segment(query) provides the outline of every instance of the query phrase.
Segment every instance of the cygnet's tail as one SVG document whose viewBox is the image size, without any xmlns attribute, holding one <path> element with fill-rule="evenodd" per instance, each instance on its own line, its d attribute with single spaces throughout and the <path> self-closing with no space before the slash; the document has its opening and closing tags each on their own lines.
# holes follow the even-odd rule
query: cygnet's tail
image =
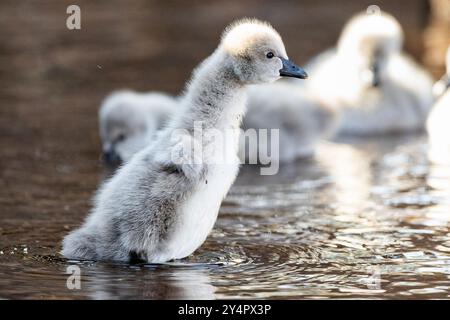
<svg viewBox="0 0 450 320">
<path fill-rule="evenodd" d="M 63 247 L 61 253 L 63 256 L 69 259 L 88 260 L 95 260 L 96 258 L 95 242 L 89 234 L 82 229 L 79 229 L 72 232 L 64 238 L 63 243 Z"/>
</svg>

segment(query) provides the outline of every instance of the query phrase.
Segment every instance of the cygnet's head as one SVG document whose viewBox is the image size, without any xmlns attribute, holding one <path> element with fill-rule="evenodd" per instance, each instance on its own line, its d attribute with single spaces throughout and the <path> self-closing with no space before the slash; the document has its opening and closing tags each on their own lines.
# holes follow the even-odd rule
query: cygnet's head
<svg viewBox="0 0 450 320">
<path fill-rule="evenodd" d="M 282 39 L 272 26 L 267 23 L 254 19 L 244 19 L 231 24 L 223 34 L 219 50 L 223 50 L 230 58 L 234 72 L 244 84 L 252 84 L 272 82 L 282 77 L 293 77 L 303 79 L 307 78 L 306 72 L 289 60 Z"/>
<path fill-rule="evenodd" d="M 106 163 L 114 165 L 127 160 L 135 153 L 146 146 L 150 141 L 151 137 L 164 123 L 173 111 L 174 107 L 176 103 L 174 99 L 165 95 L 157 93 L 145 94 L 136 93 L 131 91 L 120 91 L 112 94 L 105 99 L 100 108 L 99 113 L 99 125 L 100 135 L 102 142 L 103 158 Z"/>
<path fill-rule="evenodd" d="M 392 16 L 383 12 L 375 13 L 361 13 L 356 15 L 347 23 L 342 32 L 337 45 L 338 54 L 344 61 L 348 61 L 348 65 L 356 68 L 354 71 L 359 73 L 360 80 L 368 87 L 378 87 L 382 85 L 386 74 L 386 67 L 391 56 L 400 53 L 403 45 L 403 31 L 398 21 Z"/>
<path fill-rule="evenodd" d="M 443 95 L 450 87 L 450 45 L 447 50 L 446 59 L 446 73 L 433 87 L 433 93 L 436 98 L 437 98 Z"/>
</svg>

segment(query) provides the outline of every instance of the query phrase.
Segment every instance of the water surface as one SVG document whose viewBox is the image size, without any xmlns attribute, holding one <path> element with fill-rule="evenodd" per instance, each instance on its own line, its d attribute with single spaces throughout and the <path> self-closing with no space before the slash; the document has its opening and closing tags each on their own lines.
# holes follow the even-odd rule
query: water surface
<svg viewBox="0 0 450 320">
<path fill-rule="evenodd" d="M 60 186 L 42 183 L 37 190 L 19 190 L 11 188 L 9 197 L 2 197 L 3 211 L 0 228 L 0 298 L 93 299 L 163 299 L 277 298 L 300 299 L 352 298 L 448 298 L 450 286 L 450 168 L 430 165 L 426 158 L 426 137 L 411 136 L 325 143 L 321 144 L 316 158 L 283 166 L 277 176 L 260 176 L 258 167 L 244 167 L 221 208 L 216 226 L 204 245 L 188 259 L 161 265 L 66 261 L 58 255 L 62 237 L 80 223 L 88 210 L 92 187 L 106 175 L 101 166 L 88 166 L 89 170 L 73 173 L 73 169 L 60 164 Z M 68 290 L 66 268 L 74 263 L 81 269 L 81 290 Z M 41 169 L 41 178 L 56 183 L 54 166 L 44 165 Z"/>
</svg>

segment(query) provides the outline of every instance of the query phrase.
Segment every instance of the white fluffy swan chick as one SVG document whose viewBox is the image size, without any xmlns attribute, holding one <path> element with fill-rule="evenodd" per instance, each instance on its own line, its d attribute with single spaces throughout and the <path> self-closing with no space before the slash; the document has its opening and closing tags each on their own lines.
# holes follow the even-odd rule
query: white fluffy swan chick
<svg viewBox="0 0 450 320">
<path fill-rule="evenodd" d="M 314 155 L 316 143 L 321 139 L 326 138 L 332 135 L 337 124 L 338 115 L 333 109 L 321 104 L 312 97 L 299 84 L 276 82 L 278 83 L 253 86 L 248 90 L 247 114 L 243 121 L 243 129 L 267 129 L 269 136 L 267 140 L 271 142 L 270 129 L 279 129 L 279 141 L 274 139 L 274 143 L 280 143 L 274 148 L 278 149 L 278 159 L 270 148 L 271 144 L 263 140 L 258 140 L 258 149 L 248 147 L 244 149 L 246 135 L 241 135 L 241 159 L 247 160 L 258 159 L 258 153 L 265 155 L 271 154 L 272 160 L 277 160 L 281 163 L 289 162 L 297 159 L 310 157 Z"/>
<path fill-rule="evenodd" d="M 215 223 L 221 202 L 235 179 L 239 166 L 237 154 L 240 122 L 245 110 L 246 87 L 250 84 L 273 82 L 283 76 L 305 78 L 304 71 L 289 61 L 281 37 L 270 25 L 256 20 L 243 20 L 227 28 L 217 49 L 194 72 L 182 101 L 182 110 L 157 137 L 153 143 L 133 156 L 112 178 L 101 187 L 95 200 L 94 208 L 81 228 L 72 232 L 64 239 L 62 253 L 66 258 L 127 261 L 137 259 L 152 263 L 160 263 L 189 256 L 203 243 Z M 212 129 L 234 133 L 231 144 L 224 145 L 210 135 L 197 137 L 194 128 L 200 123 L 203 130 Z M 202 153 L 189 154 L 197 146 L 202 148 Z M 190 146 L 186 151 L 185 146 Z"/>
<path fill-rule="evenodd" d="M 377 14 L 358 14 L 349 21 L 343 30 L 335 50 L 330 50 L 320 55 L 307 66 L 308 70 L 311 75 L 310 80 L 305 84 L 311 92 L 327 105 L 335 106 L 342 114 L 339 132 L 343 134 L 366 135 L 398 133 L 423 129 L 429 109 L 433 103 L 432 88 L 432 79 L 425 71 L 410 58 L 401 52 L 403 37 L 403 33 L 400 25 L 395 18 L 388 14 L 381 12 Z"/>
<path fill-rule="evenodd" d="M 450 46 L 447 51 L 447 60 L 446 58 L 447 72 L 446 74 L 437 84 L 444 86 L 440 89 L 441 94 L 431 111 L 427 123 L 427 129 L 429 137 L 429 158 L 432 162 L 440 164 L 450 165 L 450 86 Z"/>
<path fill-rule="evenodd" d="M 137 152 L 145 147 L 154 139 L 154 135 L 158 130 L 162 129 L 176 110 L 178 105 L 177 99 L 171 96 L 161 93 L 156 92 L 150 93 L 141 93 L 125 90 L 112 93 L 103 101 L 99 111 L 99 130 L 102 143 L 103 157 L 106 163 L 113 164 L 123 161 L 127 161 Z"/>
</svg>

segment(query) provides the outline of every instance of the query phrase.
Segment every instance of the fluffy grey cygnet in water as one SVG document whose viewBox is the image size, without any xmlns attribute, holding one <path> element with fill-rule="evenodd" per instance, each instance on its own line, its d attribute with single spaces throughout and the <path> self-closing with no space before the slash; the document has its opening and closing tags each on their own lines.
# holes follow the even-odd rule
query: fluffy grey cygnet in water
<svg viewBox="0 0 450 320">
<path fill-rule="evenodd" d="M 159 92 L 145 93 L 140 93 L 127 90 L 113 92 L 103 101 L 99 111 L 99 130 L 102 143 L 103 157 L 106 163 L 113 164 L 123 161 L 128 161 L 134 154 L 150 144 L 155 137 L 156 132 L 164 127 L 178 108 L 179 103 L 176 98 Z"/>
<path fill-rule="evenodd" d="M 325 104 L 338 110 L 341 114 L 340 133 L 354 135 L 367 135 L 397 133 L 419 130 L 423 129 L 430 108 L 433 102 L 432 89 L 432 79 L 421 66 L 417 65 L 412 59 L 402 52 L 403 33 L 400 25 L 394 17 L 386 13 L 381 12 L 372 14 L 361 13 L 355 16 L 346 25 L 339 39 L 336 49 L 327 51 L 317 57 L 306 67 L 311 76 L 309 81 L 305 85 L 309 92 Z"/>
<path fill-rule="evenodd" d="M 434 91 L 436 95 L 440 95 L 437 100 L 430 113 L 427 123 L 427 129 L 429 137 L 429 159 L 433 162 L 439 164 L 450 165 L 450 87 L 450 46 L 447 50 L 446 64 L 447 68 L 446 75 L 436 83 Z"/>
<path fill-rule="evenodd" d="M 205 240 L 215 223 L 221 202 L 227 193 L 237 174 L 239 166 L 237 154 L 239 134 L 240 121 L 245 111 L 246 85 L 272 82 L 283 76 L 305 78 L 307 73 L 289 61 L 281 37 L 269 24 L 254 20 L 242 20 L 227 28 L 217 49 L 194 72 L 181 102 L 183 112 L 177 115 L 149 146 L 136 154 L 108 181 L 99 190 L 94 207 L 82 226 L 68 235 L 63 242 L 62 254 L 68 258 L 77 259 L 129 261 L 136 258 L 153 264 L 186 257 L 195 251 Z M 210 136 L 199 140 L 195 135 L 194 127 L 200 123 L 203 129 L 212 129 L 234 133 L 233 142 L 225 148 Z M 197 153 L 190 154 L 191 149 L 185 150 L 184 145 L 195 149 L 199 142 L 202 149 L 200 160 Z M 175 130 L 177 139 L 173 139 Z M 214 161 L 220 158 L 226 161 Z"/>
</svg>

